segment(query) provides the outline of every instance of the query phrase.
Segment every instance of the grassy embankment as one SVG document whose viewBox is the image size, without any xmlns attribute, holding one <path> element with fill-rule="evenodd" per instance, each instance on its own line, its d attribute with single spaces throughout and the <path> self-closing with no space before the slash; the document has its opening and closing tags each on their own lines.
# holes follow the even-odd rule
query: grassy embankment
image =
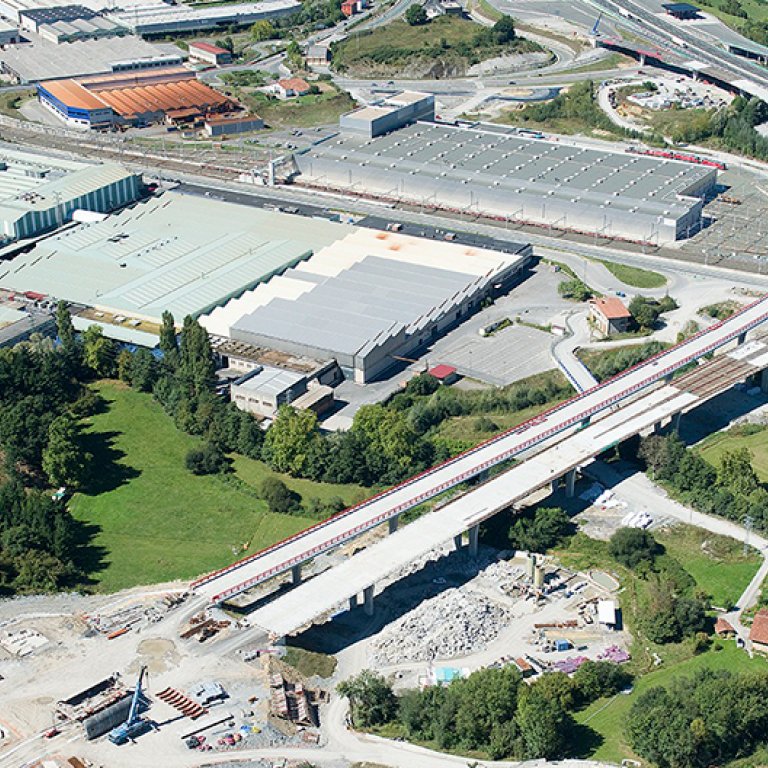
<svg viewBox="0 0 768 768">
<path fill-rule="evenodd" d="M 131 586 L 191 577 L 222 566 L 299 531 L 316 522 L 308 517 L 271 514 L 257 492 L 262 479 L 272 473 L 263 463 L 235 455 L 233 465 L 235 482 L 218 476 L 193 476 L 185 467 L 185 454 L 199 441 L 179 431 L 153 398 L 114 382 L 102 382 L 94 386 L 104 400 L 104 410 L 86 421 L 86 449 L 94 455 L 94 481 L 71 501 L 72 514 L 87 526 L 91 534 L 86 564 L 97 591 L 112 591 Z M 306 498 L 340 496 L 349 504 L 364 497 L 367 491 L 359 487 L 328 485 L 281 476 L 289 487 Z"/>
</svg>

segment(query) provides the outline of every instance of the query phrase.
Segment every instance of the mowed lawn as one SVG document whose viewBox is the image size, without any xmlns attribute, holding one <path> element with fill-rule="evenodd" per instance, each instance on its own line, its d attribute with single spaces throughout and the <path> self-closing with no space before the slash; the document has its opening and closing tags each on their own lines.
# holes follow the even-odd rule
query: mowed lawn
<svg viewBox="0 0 768 768">
<path fill-rule="evenodd" d="M 678 664 L 660 668 L 638 679 L 631 694 L 627 695 L 620 694 L 611 699 L 600 699 L 576 714 L 576 720 L 596 732 L 599 743 L 590 755 L 591 759 L 610 761 L 617 764 L 623 759 L 634 756 L 625 739 L 624 731 L 628 714 L 634 701 L 649 688 L 661 685 L 667 686 L 675 677 L 690 675 L 701 669 L 727 670 L 733 673 L 768 673 L 768 663 L 763 657 L 757 656 L 751 659 L 744 651 L 736 648 L 734 640 L 727 640 L 719 651 L 713 649 Z"/>
<path fill-rule="evenodd" d="M 215 476 L 193 476 L 185 467 L 185 455 L 199 440 L 179 431 L 153 398 L 115 382 L 101 382 L 94 387 L 104 399 L 105 409 L 85 422 L 87 448 L 94 456 L 94 478 L 89 487 L 74 496 L 70 506 L 73 516 L 88 526 L 92 532 L 85 555 L 93 586 L 97 591 L 112 591 L 136 585 L 188 578 L 222 566 L 316 523 L 308 517 L 270 514 L 257 492 L 259 482 L 271 472 L 260 462 L 237 456 L 233 465 L 242 483 Z M 364 497 L 366 490 L 353 486 L 332 486 L 284 478 L 292 488 L 306 498 L 339 496 L 349 503 Z"/>
<path fill-rule="evenodd" d="M 746 447 L 752 454 L 752 465 L 763 483 L 768 482 L 768 429 L 762 429 L 751 434 L 745 434 L 737 428 L 724 432 L 720 432 L 702 442 L 697 448 L 701 456 L 715 467 L 719 466 L 721 458 L 724 452 Z"/>
<path fill-rule="evenodd" d="M 698 588 L 711 596 L 713 605 L 728 608 L 734 605 L 759 568 L 761 559 L 756 550 L 750 548 L 745 555 L 742 543 L 730 538 L 713 534 L 697 528 L 681 525 L 677 525 L 669 530 L 656 532 L 655 536 L 671 556 L 675 558 L 694 579 Z"/>
</svg>

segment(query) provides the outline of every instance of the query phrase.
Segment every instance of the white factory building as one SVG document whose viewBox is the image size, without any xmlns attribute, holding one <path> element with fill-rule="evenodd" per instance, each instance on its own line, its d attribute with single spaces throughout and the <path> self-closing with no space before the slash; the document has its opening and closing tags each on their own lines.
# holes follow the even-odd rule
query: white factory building
<svg viewBox="0 0 768 768">
<path fill-rule="evenodd" d="M 509 253 L 361 228 L 322 249 L 304 261 L 199 319 L 212 335 L 235 339 L 260 347 L 319 360 L 335 359 L 347 376 L 362 384 L 374 380 L 395 364 L 397 358 L 419 349 L 468 317 L 492 291 L 508 288 L 520 277 L 530 255 L 530 246 L 520 244 Z"/>
<path fill-rule="evenodd" d="M 294 156 L 300 173 L 295 182 L 315 188 L 361 194 L 394 203 L 406 202 L 434 209 L 478 215 L 639 242 L 665 244 L 689 236 L 701 226 L 705 198 L 716 188 L 717 170 L 707 166 L 588 146 L 569 140 L 519 135 L 514 128 L 486 125 L 454 125 L 420 122 L 375 138 L 347 133 Z"/>
</svg>

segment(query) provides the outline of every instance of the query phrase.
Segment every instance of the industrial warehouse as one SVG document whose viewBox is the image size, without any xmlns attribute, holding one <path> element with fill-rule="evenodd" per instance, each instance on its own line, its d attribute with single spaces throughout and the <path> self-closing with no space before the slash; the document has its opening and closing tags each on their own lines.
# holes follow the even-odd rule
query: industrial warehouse
<svg viewBox="0 0 768 768">
<path fill-rule="evenodd" d="M 92 165 L 19 151 L 3 147 L 0 151 L 0 224 L 4 242 L 33 237 L 56 228 L 70 221 L 74 212 L 79 209 L 95 212 L 105 213 L 121 207 L 137 199 L 140 193 L 140 180 L 138 176 L 115 164 Z M 4 262 L 0 264 L 0 275 L 8 264 Z"/>
<path fill-rule="evenodd" d="M 237 106 L 235 102 L 196 79 L 195 74 L 182 67 L 166 67 L 161 69 L 93 76 L 76 80 L 59 80 L 38 84 L 37 89 L 40 103 L 70 126 L 85 129 L 107 129 L 115 125 L 129 125 L 142 126 L 165 120 L 172 123 L 194 123 L 209 115 L 219 115 L 232 112 Z"/>
<path fill-rule="evenodd" d="M 564 142 L 518 135 L 515 129 L 495 126 L 459 126 L 421 122 L 373 139 L 349 133 L 294 156 L 299 172 L 296 183 L 316 188 L 338 190 L 395 202 L 406 201 L 434 209 L 466 213 L 646 243 L 663 244 L 687 237 L 701 227 L 704 200 L 715 188 L 718 173 L 714 168 L 568 144 Z"/>
<path fill-rule="evenodd" d="M 323 249 L 304 262 L 201 318 L 201 322 L 212 335 L 236 339 L 253 345 L 320 360 L 335 359 L 345 374 L 361 384 L 371 381 L 395 365 L 398 357 L 414 352 L 466 318 L 480 306 L 483 299 L 497 291 L 504 292 L 521 276 L 531 252 L 530 245 L 513 245 L 507 253 L 361 228 Z"/>
<path fill-rule="evenodd" d="M 346 225 L 255 209 L 196 197 L 167 193 L 163 197 L 152 199 L 100 221 L 71 228 L 38 244 L 34 249 L 0 265 L 0 287 L 13 291 L 30 291 L 97 309 L 97 321 L 107 323 L 107 314 L 114 316 L 117 326 L 138 326 L 141 320 L 159 323 L 163 310 L 170 310 L 177 319 L 205 312 L 312 255 L 315 249 L 331 244 L 352 230 Z"/>
</svg>

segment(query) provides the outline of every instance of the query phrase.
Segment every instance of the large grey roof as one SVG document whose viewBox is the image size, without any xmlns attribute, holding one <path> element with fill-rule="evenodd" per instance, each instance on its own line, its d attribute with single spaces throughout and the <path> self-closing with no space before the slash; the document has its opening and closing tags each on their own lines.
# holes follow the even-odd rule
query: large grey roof
<svg viewBox="0 0 768 768">
<path fill-rule="evenodd" d="M 276 298 L 235 322 L 234 329 L 265 337 L 271 337 L 350 355 L 356 354 L 371 341 L 382 335 L 388 336 L 417 322 L 421 317 L 448 302 L 475 280 L 467 274 L 410 263 L 393 261 L 374 256 L 368 256 L 335 276 L 327 279 L 294 301 Z"/>
<path fill-rule="evenodd" d="M 408 174 L 420 195 L 429 190 L 440 200 L 441 189 L 457 183 L 509 196 L 509 206 L 514 207 L 514 194 L 519 193 L 608 207 L 612 209 L 662 216 L 679 216 L 690 208 L 691 202 L 678 198 L 712 173 L 712 169 L 685 163 L 575 145 L 560 141 L 526 138 L 503 126 L 459 127 L 423 122 L 371 140 L 352 135 L 322 144 L 297 157 L 301 170 L 309 176 L 343 177 L 351 169 L 357 187 L 364 188 L 368 179 L 374 188 L 386 174 Z M 318 169 L 312 168 L 314 159 L 320 161 Z"/>
</svg>

